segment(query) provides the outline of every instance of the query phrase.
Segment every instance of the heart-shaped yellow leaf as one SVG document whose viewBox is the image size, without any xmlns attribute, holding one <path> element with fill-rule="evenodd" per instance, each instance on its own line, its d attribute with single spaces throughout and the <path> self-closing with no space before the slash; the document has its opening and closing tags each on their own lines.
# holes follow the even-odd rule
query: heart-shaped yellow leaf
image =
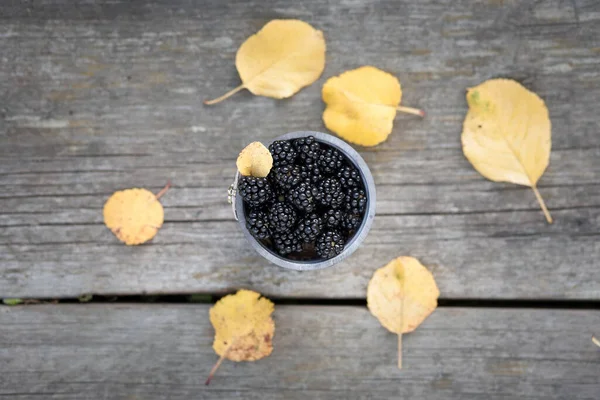
<svg viewBox="0 0 600 400">
<path fill-rule="evenodd" d="M 271 20 L 261 30 L 247 39 L 238 50 L 236 57 L 236 67 L 243 83 L 239 86 L 222 96 L 213 100 L 205 101 L 205 104 L 215 104 L 229 97 L 244 88 L 255 94 L 280 99 L 290 97 L 306 86 L 310 85 L 320 77 L 325 65 L 325 55 L 326 47 L 322 32 L 315 29 L 307 23 L 299 20 Z"/>
<path fill-rule="evenodd" d="M 367 304 L 370 311 L 386 329 L 398 335 L 398 365 L 401 369 L 401 334 L 414 331 L 436 308 L 439 291 L 433 276 L 417 259 L 410 257 L 398 257 L 383 267 L 376 270 L 368 285 L 367 294 Z"/>
<path fill-rule="evenodd" d="M 468 90 L 466 96 L 469 108 L 463 124 L 462 143 L 464 154 L 478 172 L 490 180 L 514 183 L 531 187 L 549 223 L 553 221 L 536 186 L 548 165 L 551 147 L 551 125 L 547 107 L 541 98 L 513 80 L 501 79 L 492 79 Z"/>
<path fill-rule="evenodd" d="M 374 146 L 386 140 L 392 131 L 394 119 L 397 111 L 406 112 L 424 117 L 424 111 L 408 107 L 400 107 L 402 93 L 400 83 L 397 78 L 390 74 L 371 66 L 364 66 L 357 69 L 348 71 L 327 80 L 322 89 L 322 98 L 326 104 L 326 108 L 323 114 L 323 120 L 327 128 L 349 142 L 364 146 Z"/>
</svg>

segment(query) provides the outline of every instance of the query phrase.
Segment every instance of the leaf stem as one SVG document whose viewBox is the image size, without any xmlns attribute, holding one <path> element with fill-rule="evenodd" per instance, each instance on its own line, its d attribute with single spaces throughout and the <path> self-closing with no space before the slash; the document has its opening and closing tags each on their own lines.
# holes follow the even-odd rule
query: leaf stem
<svg viewBox="0 0 600 400">
<path fill-rule="evenodd" d="M 245 88 L 244 84 L 241 85 L 233 89 L 221 96 L 212 100 L 208 100 L 204 101 L 204 104 L 209 105 L 217 104 L 218 103 L 226 99 L 241 90 Z"/>
<path fill-rule="evenodd" d="M 205 380 L 205 385 L 209 385 L 211 380 L 218 369 L 224 360 L 231 348 L 234 343 L 233 339 L 220 357 L 216 364 L 212 368 L 206 381 Z"/>
<path fill-rule="evenodd" d="M 402 332 L 404 332 L 405 322 L 404 324 L 405 314 L 405 295 L 406 297 L 405 286 L 406 276 L 405 274 L 406 270 L 403 263 L 401 265 L 402 270 L 401 275 L 402 279 L 400 279 L 400 284 L 402 295 L 400 307 L 401 307 L 400 314 L 401 325 L 400 333 L 398 333 L 398 346 L 397 350 L 398 358 L 398 368 L 402 370 Z"/>
<path fill-rule="evenodd" d="M 425 115 L 425 112 L 422 110 L 415 108 L 409 107 L 400 106 L 396 107 L 397 110 L 398 111 L 415 115 L 422 117 L 426 116 Z"/>
<path fill-rule="evenodd" d="M 600 347 L 600 339 L 599 341 L 596 337 L 592 336 L 592 341 L 596 346 Z"/>
<path fill-rule="evenodd" d="M 533 185 L 532 188 L 536 197 L 537 200 L 540 205 L 543 212 L 548 223 L 551 224 L 553 223 L 553 220 L 546 206 L 544 201 L 535 185 Z"/>
<path fill-rule="evenodd" d="M 398 336 L 398 348 L 397 352 L 398 356 L 398 368 L 401 369 L 402 369 L 402 333 L 399 333 Z"/>
<path fill-rule="evenodd" d="M 171 186 L 171 181 L 168 181 L 164 188 L 159 191 L 155 196 L 157 200 L 168 191 L 168 190 Z"/>
</svg>

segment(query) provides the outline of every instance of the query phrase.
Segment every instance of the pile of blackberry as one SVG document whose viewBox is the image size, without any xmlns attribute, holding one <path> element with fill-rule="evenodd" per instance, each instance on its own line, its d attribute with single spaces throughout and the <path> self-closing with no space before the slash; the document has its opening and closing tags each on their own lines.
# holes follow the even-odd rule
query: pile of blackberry
<svg viewBox="0 0 600 400">
<path fill-rule="evenodd" d="M 333 258 L 342 252 L 345 245 L 363 222 L 367 200 L 365 188 L 359 170 L 336 149 L 324 143 L 318 141 L 312 136 L 302 138 L 284 141 L 275 141 L 269 147 L 273 160 L 273 166 L 267 178 L 241 177 L 238 186 L 238 192 L 242 197 L 245 204 L 246 226 L 256 239 L 282 256 L 294 260 L 308 260 Z"/>
</svg>

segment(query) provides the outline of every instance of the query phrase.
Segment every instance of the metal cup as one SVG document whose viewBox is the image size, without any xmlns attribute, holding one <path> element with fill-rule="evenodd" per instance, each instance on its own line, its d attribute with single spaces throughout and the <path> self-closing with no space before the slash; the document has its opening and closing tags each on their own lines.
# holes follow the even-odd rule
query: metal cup
<svg viewBox="0 0 600 400">
<path fill-rule="evenodd" d="M 283 268 L 306 271 L 322 269 L 332 266 L 350 256 L 361 244 L 369 232 L 375 216 L 376 202 L 376 191 L 374 181 L 368 166 L 360 155 L 347 143 L 331 135 L 319 132 L 307 131 L 297 131 L 280 136 L 273 140 L 287 140 L 310 136 L 314 136 L 318 141 L 326 144 L 340 151 L 357 169 L 361 175 L 367 196 L 367 201 L 365 213 L 362 223 L 353 236 L 346 244 L 343 252 L 333 258 L 325 260 L 317 260 L 301 261 L 286 259 L 264 245 L 252 236 L 246 226 L 244 205 L 241 196 L 236 196 L 239 171 L 236 175 L 234 182 L 229 189 L 229 199 L 233 209 L 234 216 L 239 222 L 241 228 L 246 238 L 257 252 L 267 260 Z"/>
</svg>

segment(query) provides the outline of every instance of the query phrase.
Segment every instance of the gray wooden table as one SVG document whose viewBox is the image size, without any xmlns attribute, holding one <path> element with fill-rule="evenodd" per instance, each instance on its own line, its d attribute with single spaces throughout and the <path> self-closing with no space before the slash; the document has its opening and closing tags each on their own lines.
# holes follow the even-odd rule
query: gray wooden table
<svg viewBox="0 0 600 400">
<path fill-rule="evenodd" d="M 591 334 L 600 335 L 600 9 L 598 1 L 406 1 L 326 0 L 288 1 L 81 1 L 5 1 L 0 8 L 0 298 L 63 299 L 57 304 L 0 307 L 0 399 L 327 399 L 421 398 L 426 399 L 600 399 L 600 350 L 590 342 Z M 252 140 L 266 141 L 287 131 L 323 130 L 320 88 L 328 77 L 362 65 L 374 65 L 400 77 L 404 104 L 425 109 L 426 119 L 398 115 L 390 140 L 375 148 L 357 148 L 373 172 L 378 191 L 377 214 L 371 233 L 356 254 L 334 268 L 307 273 L 284 270 L 263 261 L 245 241 L 225 199 L 239 150 Z M 485 181 L 461 154 L 460 133 L 466 109 L 465 89 L 492 77 L 513 77 L 546 100 L 552 122 L 553 146 L 550 165 L 538 186 L 556 222 L 548 226 L 530 189 Z M 243 92 L 210 109 L 201 103 L 240 84 L 233 62 L 238 45 L 273 18 L 300 18 L 323 30 L 327 43 L 327 66 L 320 80 L 288 100 L 278 101 Z M 213 332 L 208 319 L 209 304 L 168 304 L 172 297 L 160 297 L 156 303 L 131 303 L 127 296 L 114 303 L 68 303 L 79 296 L 205 294 L 219 295 L 246 287 L 276 298 L 274 353 L 255 363 L 224 363 L 210 387 L 203 380 L 217 357 L 211 349 Z M 404 338 L 404 370 L 396 369 L 395 340 L 364 307 L 366 285 L 374 270 L 400 255 L 416 256 L 433 271 L 441 292 L 442 306 L 415 332 Z M 159 190 L 170 179 L 174 186 L 162 199 L 166 222 L 153 242 L 136 248 L 121 245 L 102 223 L 102 206 L 111 192 L 131 186 Z"/>
</svg>

